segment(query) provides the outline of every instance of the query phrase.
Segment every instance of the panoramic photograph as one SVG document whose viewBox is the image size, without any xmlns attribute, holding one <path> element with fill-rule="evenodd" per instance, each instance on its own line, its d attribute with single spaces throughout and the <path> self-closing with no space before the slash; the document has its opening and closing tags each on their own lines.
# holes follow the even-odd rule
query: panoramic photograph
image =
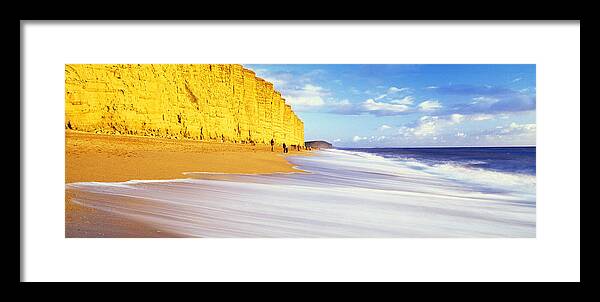
<svg viewBox="0 0 600 302">
<path fill-rule="evenodd" d="M 138 238 L 142 237 L 257 238 L 536 238 L 536 64 L 191 64 L 65 64 L 65 238 Z"/>
</svg>

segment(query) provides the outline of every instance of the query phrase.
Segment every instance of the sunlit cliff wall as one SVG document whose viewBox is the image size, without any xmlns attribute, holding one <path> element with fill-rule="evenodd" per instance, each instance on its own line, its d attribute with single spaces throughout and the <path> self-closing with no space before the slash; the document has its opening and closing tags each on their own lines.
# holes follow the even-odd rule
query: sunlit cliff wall
<svg viewBox="0 0 600 302">
<path fill-rule="evenodd" d="M 98 133 L 127 134 L 173 138 L 186 138 L 199 140 L 247 143 L 269 143 L 273 137 L 277 145 L 304 145 L 304 125 L 283 99 L 280 92 L 274 90 L 273 84 L 257 77 L 254 72 L 236 64 L 131 64 L 125 65 L 65 64 L 66 85 L 65 103 L 66 111 L 65 128 Z"/>
</svg>

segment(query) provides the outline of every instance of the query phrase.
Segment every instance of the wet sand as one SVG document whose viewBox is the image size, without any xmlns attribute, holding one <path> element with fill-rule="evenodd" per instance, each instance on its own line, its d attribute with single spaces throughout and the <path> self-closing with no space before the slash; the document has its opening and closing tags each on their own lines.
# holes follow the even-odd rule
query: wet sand
<svg viewBox="0 0 600 302">
<path fill-rule="evenodd" d="M 183 172 L 199 172 L 257 174 L 281 172 L 304 172 L 295 168 L 286 160 L 281 147 L 276 147 L 275 152 L 271 152 L 271 146 L 259 144 L 254 145 L 217 142 L 204 142 L 133 136 L 96 134 L 71 131 L 66 131 L 65 152 L 65 183 L 86 182 L 121 182 L 131 180 L 158 180 L 188 178 Z M 148 225 L 129 219 L 117 214 L 92 208 L 77 202 L 77 194 L 83 193 L 71 190 L 65 190 L 65 237 L 180 237 L 175 234 L 160 231 Z M 289 155 L 299 155 L 308 153 L 290 150 Z M 126 203 L 133 201 L 123 198 L 120 202 Z"/>
<path fill-rule="evenodd" d="M 113 238 L 174 238 L 183 236 L 174 233 L 161 230 L 149 224 L 137 221 L 116 213 L 108 211 L 96 209 L 92 207 L 82 205 L 73 201 L 80 197 L 86 197 L 88 194 L 74 190 L 66 190 L 65 207 L 65 238 L 92 238 L 96 237 Z M 127 204 L 127 198 L 123 198 L 117 201 Z"/>
</svg>

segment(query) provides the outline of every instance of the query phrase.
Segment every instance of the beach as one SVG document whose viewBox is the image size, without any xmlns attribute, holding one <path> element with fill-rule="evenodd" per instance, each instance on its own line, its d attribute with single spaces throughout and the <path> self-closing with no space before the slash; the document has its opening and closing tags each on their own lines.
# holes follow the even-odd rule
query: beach
<svg viewBox="0 0 600 302">
<path fill-rule="evenodd" d="M 184 176 L 168 179 L 67 183 L 66 189 L 72 204 L 94 212 L 86 222 L 67 223 L 67 237 L 136 237 L 293 238 L 442 238 L 455 237 L 464 238 L 505 237 L 532 238 L 536 233 L 535 174 L 476 168 L 471 165 L 482 165 L 483 160 L 468 160 L 469 165 L 454 163 L 433 164 L 421 159 L 402 157 L 388 157 L 361 151 L 328 149 L 315 151 L 309 156 L 294 154 L 282 159 L 288 162 L 287 170 L 250 174 L 234 170 L 230 173 L 209 173 L 199 170 L 188 169 Z M 506 151 L 483 149 L 468 152 L 496 156 Z M 507 155 L 499 161 L 515 157 L 517 153 Z M 293 170 L 293 165 L 304 171 Z M 239 156 L 247 159 L 243 152 Z"/>
<path fill-rule="evenodd" d="M 66 183 L 95 181 L 96 182 L 112 182 L 132 180 L 152 180 L 186 178 L 183 172 L 245 173 L 299 172 L 290 163 L 286 161 L 281 147 L 276 147 L 275 152 L 271 152 L 271 147 L 263 144 L 241 144 L 218 142 L 206 142 L 191 140 L 158 138 L 126 135 L 109 135 L 70 131 L 66 131 L 65 157 L 66 163 Z M 290 149 L 290 154 L 297 154 L 300 152 Z"/>
<path fill-rule="evenodd" d="M 242 144 L 147 137 L 127 135 L 112 135 L 89 133 L 67 130 L 65 134 L 65 184 L 84 182 L 124 182 L 132 180 L 167 180 L 187 178 L 186 172 L 235 173 L 248 174 L 302 172 L 287 161 L 280 146 L 275 148 L 275 152 L 271 152 L 271 147 L 263 144 Z M 150 225 L 108 211 L 104 211 L 72 202 L 74 197 L 85 195 L 85 193 L 70 190 L 67 185 L 65 200 L 65 215 L 66 237 L 177 237 L 176 234 L 158 230 Z M 307 153 L 302 151 L 295 151 L 290 148 L 289 155 L 297 155 Z"/>
</svg>

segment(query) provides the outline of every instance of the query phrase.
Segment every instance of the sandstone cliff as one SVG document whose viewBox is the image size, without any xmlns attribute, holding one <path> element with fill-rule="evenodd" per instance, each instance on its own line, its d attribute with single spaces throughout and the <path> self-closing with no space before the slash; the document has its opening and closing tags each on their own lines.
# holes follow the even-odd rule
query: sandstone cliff
<svg viewBox="0 0 600 302">
<path fill-rule="evenodd" d="M 304 145 L 304 125 L 270 82 L 257 77 L 254 72 L 236 64 L 130 64 L 126 65 L 68 64 L 65 68 L 66 81 L 65 86 L 65 127 L 69 129 L 99 133 L 126 134 L 172 138 L 185 138 L 199 140 L 212 140 L 245 143 L 269 143 L 273 137 L 277 145 Z"/>
</svg>

